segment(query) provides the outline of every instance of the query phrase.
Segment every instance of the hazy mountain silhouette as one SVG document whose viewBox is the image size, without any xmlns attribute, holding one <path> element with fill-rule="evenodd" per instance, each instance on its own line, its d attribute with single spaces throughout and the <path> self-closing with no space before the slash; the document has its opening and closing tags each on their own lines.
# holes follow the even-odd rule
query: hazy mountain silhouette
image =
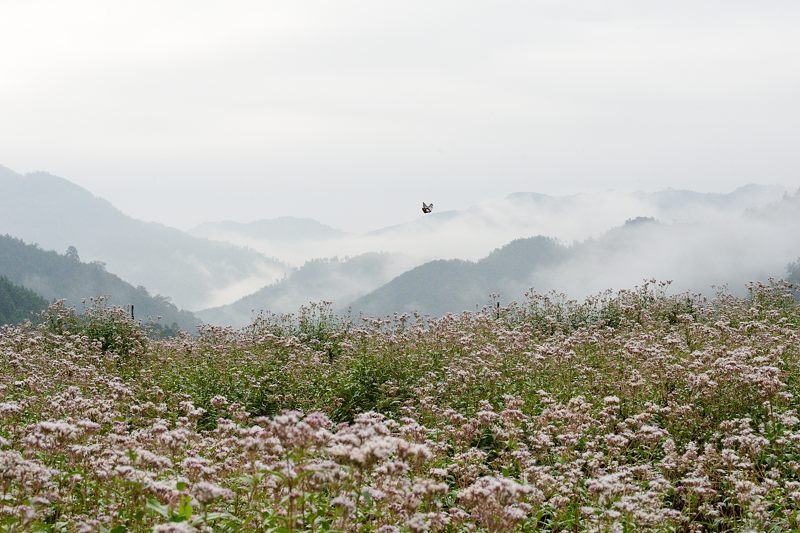
<svg viewBox="0 0 800 533">
<path fill-rule="evenodd" d="M 352 301 L 387 282 L 403 270 L 402 260 L 387 254 L 370 253 L 347 259 L 332 258 L 312 260 L 294 271 L 281 281 L 263 288 L 257 292 L 228 305 L 197 312 L 198 316 L 205 321 L 214 324 L 240 326 L 250 323 L 255 313 L 266 311 L 277 313 L 296 312 L 300 306 L 311 302 L 328 301 L 334 303 L 334 308 L 341 310 Z"/>
<path fill-rule="evenodd" d="M 782 186 L 749 184 L 740 187 L 729 193 L 704 193 L 688 190 L 667 189 L 651 193 L 635 193 L 641 198 L 645 199 L 659 209 L 658 217 L 666 219 L 675 214 L 683 214 L 689 209 L 697 207 L 712 208 L 727 211 L 742 211 L 755 207 L 767 205 L 775 201 L 788 191 Z"/>
<path fill-rule="evenodd" d="M 714 210 L 729 214 L 767 205 L 781 198 L 786 191 L 784 186 L 751 184 L 740 187 L 728 193 L 703 193 L 687 190 L 666 189 L 661 191 L 625 193 L 611 192 L 587 193 L 556 196 L 532 192 L 517 192 L 497 200 L 491 200 L 460 210 L 442 211 L 404 223 L 392 225 L 369 232 L 364 235 L 396 238 L 408 233 L 416 235 L 445 234 L 454 229 L 468 229 L 470 233 L 496 232 L 503 235 L 515 231 L 533 231 L 565 240 L 581 240 L 592 235 L 596 236 L 633 218 L 644 216 L 667 221 L 705 216 Z M 508 240 L 523 236 L 517 235 Z"/>
<path fill-rule="evenodd" d="M 124 214 L 109 203 L 67 180 L 45 173 L 34 173 L 23 176 L 0 166 L 0 231 L 38 244 L 46 249 L 63 250 L 73 244 L 85 260 L 101 260 L 113 271 L 134 284 L 143 285 L 156 292 L 169 295 L 178 305 L 193 309 L 233 300 L 283 276 L 287 268 L 277 260 L 267 258 L 253 250 L 194 237 L 178 230 L 155 223 L 139 221 Z"/>
<path fill-rule="evenodd" d="M 726 193 L 705 193 L 670 189 L 654 192 L 598 192 L 556 196 L 530 192 L 518 192 L 502 198 L 488 200 L 464 209 L 449 209 L 445 202 L 437 202 L 437 210 L 428 215 L 418 216 L 408 221 L 360 233 L 341 234 L 316 230 L 325 225 L 310 220 L 308 231 L 296 231 L 297 221 L 287 224 L 269 221 L 269 231 L 260 232 L 252 225 L 225 224 L 223 230 L 213 232 L 213 238 L 252 247 L 269 256 L 275 256 L 298 266 L 313 258 L 348 255 L 353 256 L 370 252 L 385 252 L 402 255 L 415 261 L 415 267 L 431 260 L 456 258 L 477 261 L 489 251 L 515 239 L 538 235 L 546 235 L 570 243 L 601 236 L 606 231 L 638 216 L 646 216 L 669 222 L 692 222 L 740 213 L 747 209 L 761 207 L 779 199 L 786 189 L 782 186 L 748 185 Z M 281 240 L 277 237 L 282 231 L 298 238 Z"/>
<path fill-rule="evenodd" d="M 245 223 L 231 221 L 207 222 L 199 225 L 188 231 L 194 236 L 216 240 L 226 241 L 232 238 L 241 237 L 283 243 L 291 242 L 291 243 L 326 240 L 344 237 L 346 233 L 309 218 L 290 217 L 286 216 Z"/>
<path fill-rule="evenodd" d="M 81 311 L 84 306 L 83 301 L 100 296 L 108 297 L 110 304 L 124 307 L 133 304 L 137 319 L 148 320 L 148 316 L 154 321 L 169 326 L 175 323 L 183 330 L 193 332 L 199 321 L 192 313 L 180 310 L 163 296 L 151 296 L 144 287 L 134 287 L 108 271 L 100 263 L 84 263 L 74 255 L 62 255 L 52 251 L 45 251 L 34 245 L 27 244 L 17 238 L 0 235 L 0 274 L 15 284 L 23 286 L 48 300 L 65 299 L 68 304 Z"/>
<path fill-rule="evenodd" d="M 800 219 L 800 189 L 791 194 L 786 193 L 779 199 L 764 206 L 751 208 L 746 211 L 746 214 L 753 220 L 777 222 L 784 220 Z"/>
</svg>

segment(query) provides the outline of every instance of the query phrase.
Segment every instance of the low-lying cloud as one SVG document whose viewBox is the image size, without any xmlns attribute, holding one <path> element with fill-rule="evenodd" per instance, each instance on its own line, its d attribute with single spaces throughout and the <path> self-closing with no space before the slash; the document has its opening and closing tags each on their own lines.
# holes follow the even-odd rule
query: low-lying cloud
<svg viewBox="0 0 800 533">
<path fill-rule="evenodd" d="M 422 216 L 417 220 L 362 235 L 347 235 L 331 239 L 293 243 L 231 237 L 232 241 L 259 249 L 264 253 L 298 261 L 317 256 L 388 252 L 380 269 L 385 275 L 365 275 L 345 262 L 330 263 L 317 284 L 291 279 L 261 299 L 249 299 L 251 308 L 290 311 L 311 300 L 333 300 L 339 309 L 378 288 L 392 277 L 431 260 L 455 258 L 476 261 L 513 240 L 538 235 L 556 238 L 564 252 L 555 259 L 537 263 L 537 257 L 521 258 L 512 254 L 494 266 L 490 277 L 476 269 L 474 279 L 464 279 L 462 290 L 482 297 L 466 305 L 481 305 L 491 292 L 501 294 L 504 301 L 518 300 L 529 287 L 544 293 L 553 290 L 578 298 L 608 289 L 630 288 L 648 279 L 673 280 L 673 290 L 713 291 L 713 286 L 726 285 L 740 293 L 748 282 L 783 275 L 786 265 L 800 254 L 800 238 L 792 228 L 798 223 L 798 196 L 788 197 L 781 187 L 750 186 L 727 194 L 705 194 L 671 190 L 658 193 L 607 193 L 554 197 L 532 194 L 515 194 L 496 202 L 488 202 L 465 210 Z M 406 302 L 402 290 L 393 290 L 376 308 L 389 313 L 416 304 L 424 311 L 425 301 Z M 509 275 L 526 269 L 525 260 L 530 262 L 530 276 L 524 281 Z M 504 278 L 503 261 L 524 262 L 506 265 L 509 278 Z M 453 306 L 464 305 L 463 299 L 453 298 Z"/>
</svg>

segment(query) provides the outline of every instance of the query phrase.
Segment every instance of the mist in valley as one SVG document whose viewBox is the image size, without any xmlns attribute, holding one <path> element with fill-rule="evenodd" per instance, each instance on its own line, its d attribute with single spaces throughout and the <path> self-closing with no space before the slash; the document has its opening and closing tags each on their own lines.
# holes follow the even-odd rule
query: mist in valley
<svg viewBox="0 0 800 533">
<path fill-rule="evenodd" d="M 415 221 L 357 235 L 339 235 L 328 239 L 310 240 L 289 250 L 286 262 L 309 260 L 299 272 L 316 263 L 318 284 L 308 285 L 291 276 L 272 286 L 273 293 L 263 292 L 226 307 L 229 322 L 240 325 L 258 309 L 286 312 L 310 300 L 331 301 L 339 312 L 378 314 L 411 311 L 438 314 L 476 309 L 491 302 L 490 294 L 499 296 L 504 303 L 521 299 L 527 290 L 559 292 L 573 298 L 581 298 L 604 290 L 630 288 L 652 278 L 672 282 L 671 290 L 710 293 L 723 286 L 738 294 L 746 291 L 746 283 L 784 277 L 788 263 L 800 256 L 800 240 L 792 229 L 800 218 L 796 195 L 779 186 L 748 186 L 729 193 L 707 194 L 671 190 L 652 193 L 609 193 L 553 197 L 531 193 L 514 193 L 503 199 L 458 211 L 422 216 Z M 363 270 L 350 269 L 347 257 L 325 264 L 309 256 L 349 252 L 355 258 L 376 252 L 383 253 L 380 267 L 366 277 Z M 229 240 L 280 257 L 287 243 L 227 235 Z M 547 249 L 508 243 L 545 236 L 550 244 Z M 200 316 L 213 321 L 224 322 L 225 311 L 218 308 Z"/>
<path fill-rule="evenodd" d="M 727 216 L 735 216 L 750 208 L 762 206 L 780 199 L 787 189 L 780 186 L 750 186 L 723 193 L 698 193 L 690 191 L 668 190 L 653 193 L 635 192 L 607 192 L 554 196 L 531 192 L 517 192 L 458 210 L 438 211 L 383 228 L 370 228 L 358 233 L 347 233 L 308 219 L 283 218 L 242 224 L 224 223 L 206 223 L 189 231 L 194 235 L 249 247 L 295 266 L 319 257 L 350 256 L 377 251 L 403 255 L 419 263 L 435 259 L 455 258 L 477 260 L 492 250 L 516 238 L 541 235 L 555 238 L 567 244 L 602 235 L 606 231 L 636 217 L 651 217 L 664 222 L 701 222 Z M 277 224 L 289 238 L 257 228 Z M 317 224 L 317 231 L 297 231 L 297 227 L 306 228 L 313 223 Z"/>
</svg>

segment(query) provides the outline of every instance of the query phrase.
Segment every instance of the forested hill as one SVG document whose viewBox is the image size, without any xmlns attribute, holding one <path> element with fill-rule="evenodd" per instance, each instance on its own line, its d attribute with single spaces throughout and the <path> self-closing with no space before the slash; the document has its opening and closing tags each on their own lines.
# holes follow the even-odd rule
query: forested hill
<svg viewBox="0 0 800 533">
<path fill-rule="evenodd" d="M 569 251 L 553 239 L 539 236 L 525 239 L 517 239 L 494 251 L 486 257 L 476 262 L 455 259 L 431 261 L 406 272 L 369 294 L 354 301 L 351 306 L 352 312 L 373 316 L 390 314 L 396 312 L 418 311 L 424 314 L 440 315 L 450 312 L 473 310 L 490 303 L 490 294 L 496 294 L 505 302 L 520 297 L 525 288 L 530 287 L 528 280 L 536 269 L 549 267 L 562 261 Z"/>
<path fill-rule="evenodd" d="M 5 276 L 0 276 L 0 325 L 13 324 L 20 322 L 33 316 L 33 314 L 46 308 L 48 304 L 46 300 L 34 292 L 24 287 L 11 283 Z"/>
<path fill-rule="evenodd" d="M 103 263 L 81 263 L 77 249 L 66 255 L 40 249 L 37 245 L 31 245 L 7 235 L 0 237 L 0 274 L 15 284 L 24 286 L 48 300 L 65 299 L 68 305 L 74 306 L 79 311 L 83 310 L 84 300 L 99 296 L 107 296 L 111 305 L 124 306 L 135 305 L 136 319 L 151 320 L 169 326 L 175 323 L 182 330 L 193 332 L 199 321 L 192 313 L 179 309 L 162 296 L 151 296 L 143 286 L 135 287 L 105 270 Z"/>
</svg>

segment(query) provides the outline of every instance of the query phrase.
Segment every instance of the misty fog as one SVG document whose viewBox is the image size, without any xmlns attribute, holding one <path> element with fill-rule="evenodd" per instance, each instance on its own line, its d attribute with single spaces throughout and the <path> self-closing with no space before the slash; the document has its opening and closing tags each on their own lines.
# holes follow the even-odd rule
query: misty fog
<svg viewBox="0 0 800 533">
<path fill-rule="evenodd" d="M 579 298 L 608 289 L 630 288 L 648 278 L 672 282 L 671 290 L 712 293 L 715 286 L 724 286 L 735 294 L 745 293 L 746 283 L 784 277 L 788 263 L 797 259 L 800 254 L 800 233 L 793 230 L 799 220 L 797 212 L 793 217 L 779 220 L 762 220 L 750 214 L 732 214 L 725 216 L 716 213 L 701 220 L 668 223 L 642 222 L 615 232 L 602 239 L 592 240 L 575 247 L 574 254 L 555 269 L 535 272 L 531 279 L 531 286 L 539 290 L 555 290 Z"/>
<path fill-rule="evenodd" d="M 665 222 L 699 222 L 743 213 L 748 208 L 759 207 L 778 200 L 787 190 L 782 186 L 750 186 L 725 194 L 708 194 L 669 190 L 656 193 L 627 193 L 621 192 L 587 193 L 565 196 L 551 196 L 533 193 L 514 193 L 500 199 L 487 201 L 461 210 L 437 212 L 395 225 L 361 233 L 317 239 L 312 235 L 294 240 L 260 239 L 252 232 L 237 231 L 222 224 L 207 223 L 191 232 L 196 235 L 249 247 L 297 267 L 308 260 L 322 257 L 351 256 L 369 252 L 385 252 L 404 255 L 419 264 L 428 260 L 455 258 L 477 260 L 492 250 L 516 238 L 542 235 L 555 238 L 566 244 L 602 235 L 606 231 L 634 217 L 652 217 Z"/>
<path fill-rule="evenodd" d="M 349 270 L 347 261 L 333 263 L 320 278 L 327 281 L 299 290 L 291 275 L 271 292 L 254 295 L 224 310 L 203 315 L 207 320 L 222 322 L 225 315 L 239 326 L 255 310 L 289 311 L 310 300 L 330 300 L 342 311 L 354 301 L 354 310 L 388 314 L 415 308 L 422 312 L 458 312 L 488 303 L 490 294 L 498 294 L 504 301 L 519 300 L 527 289 L 559 292 L 578 298 L 609 289 L 631 288 L 649 278 L 672 282 L 672 289 L 712 293 L 715 286 L 726 285 L 732 292 L 744 292 L 747 282 L 783 277 L 788 263 L 800 256 L 800 239 L 793 229 L 800 218 L 797 195 L 789 195 L 783 187 L 748 186 L 729 193 L 709 194 L 669 190 L 653 193 L 608 193 L 554 197 L 530 193 L 516 193 L 499 200 L 457 211 L 420 216 L 417 220 L 360 235 L 344 235 L 324 240 L 308 240 L 299 245 L 232 234 L 216 236 L 272 254 L 290 263 L 349 251 L 354 256 L 368 251 L 392 252 L 384 257 L 379 275 L 366 276 Z M 562 253 L 541 265 L 536 248 L 502 262 L 489 273 L 483 271 L 483 257 L 515 240 L 539 235 L 555 238 Z M 408 280 L 389 281 L 391 277 L 420 265 L 431 267 L 415 274 L 416 284 L 425 285 L 440 276 L 457 281 L 458 297 L 447 294 L 409 296 Z M 468 261 L 463 267 L 446 263 L 428 263 L 438 259 L 459 259 Z M 385 283 L 387 288 L 374 297 L 369 293 Z M 529 273 L 521 278 L 509 275 L 510 271 Z"/>
</svg>

